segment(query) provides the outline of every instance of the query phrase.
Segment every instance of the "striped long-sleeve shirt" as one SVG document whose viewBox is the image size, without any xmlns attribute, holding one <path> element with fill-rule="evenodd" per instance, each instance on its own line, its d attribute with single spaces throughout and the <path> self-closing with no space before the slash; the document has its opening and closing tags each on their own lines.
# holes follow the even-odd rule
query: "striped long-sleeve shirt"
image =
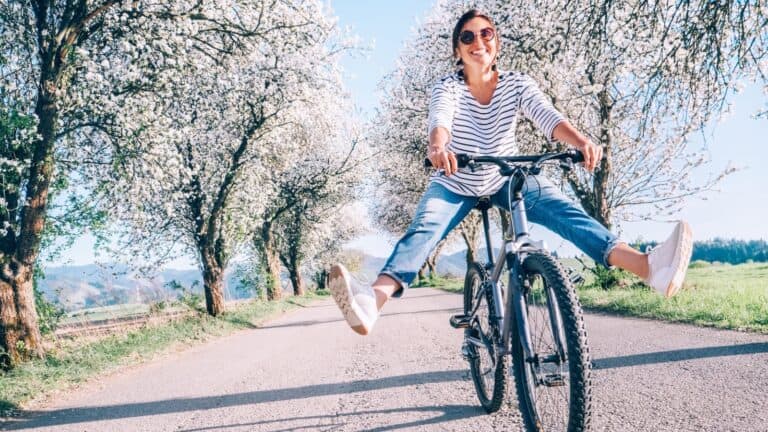
<svg viewBox="0 0 768 432">
<path fill-rule="evenodd" d="M 499 156 L 517 154 L 515 132 L 518 116 L 522 114 L 529 119 L 550 139 L 557 124 L 564 119 L 530 77 L 521 73 L 500 71 L 497 85 L 489 105 L 482 105 L 473 97 L 462 75 L 455 73 L 443 78 L 433 87 L 429 108 L 429 132 L 439 126 L 448 130 L 452 136 L 446 148 L 456 153 Z M 498 175 L 498 166 L 483 164 L 473 172 L 465 168 L 448 177 L 440 170 L 432 175 L 431 181 L 439 182 L 455 193 L 467 196 L 480 196 L 493 194 L 501 188 L 505 179 Z"/>
</svg>

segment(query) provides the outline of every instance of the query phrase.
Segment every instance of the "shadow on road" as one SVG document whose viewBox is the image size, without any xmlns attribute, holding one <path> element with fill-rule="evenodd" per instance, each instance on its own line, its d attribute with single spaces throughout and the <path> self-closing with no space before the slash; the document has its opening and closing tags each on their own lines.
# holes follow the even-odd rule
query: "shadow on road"
<svg viewBox="0 0 768 432">
<path fill-rule="evenodd" d="M 729 356 L 768 353 L 768 343 L 751 343 L 747 344 L 698 348 L 683 349 L 631 355 L 599 359 L 593 360 L 593 369 L 607 369 L 663 363 L 707 358 Z"/>
<path fill-rule="evenodd" d="M 267 324 L 256 328 L 263 329 L 283 328 L 294 327 L 301 327 L 334 323 L 345 321 L 341 316 L 337 319 L 325 320 L 316 320 L 292 322 L 284 324 L 273 324 L 275 325 Z M 457 313 L 461 311 L 461 308 L 455 308 L 429 309 L 422 309 L 414 311 L 391 313 L 382 313 L 381 316 L 384 317 L 388 316 L 407 315 L 444 312 Z M 448 322 L 448 316 L 446 316 L 446 328 L 450 329 Z"/>
<path fill-rule="evenodd" d="M 446 291 L 442 291 L 438 288 L 424 287 L 411 287 L 406 295 L 408 296 L 407 298 L 421 299 L 431 297 L 446 297 L 457 296 L 461 293 L 455 293 Z M 432 290 L 437 292 L 427 294 L 421 294 L 422 290 Z M 461 301 L 460 297 L 457 301 Z"/>
<path fill-rule="evenodd" d="M 223 429 L 261 426 L 271 424 L 280 424 L 306 420 L 317 420 L 319 424 L 302 426 L 295 426 L 282 429 L 276 429 L 271 432 L 281 432 L 294 431 L 302 429 L 313 430 L 320 430 L 327 427 L 339 427 L 345 425 L 344 418 L 354 416 L 387 415 L 391 414 L 420 412 L 421 413 L 437 413 L 437 416 L 420 420 L 398 424 L 392 424 L 369 429 L 365 431 L 372 432 L 387 431 L 413 427 L 432 425 L 444 422 L 486 415 L 479 405 L 446 405 L 442 406 L 402 408 L 398 409 L 359 411 L 344 413 L 335 413 L 331 415 L 295 417 L 255 422 L 221 425 L 189 429 L 179 429 L 179 432 L 199 432 Z"/>
<path fill-rule="evenodd" d="M 226 395 L 191 398 L 184 398 L 115 405 L 73 408 L 48 411 L 22 411 L 20 417 L 1 426 L 2 430 L 17 430 L 35 427 L 41 427 L 146 416 L 159 415 L 171 413 L 213 409 L 231 406 L 245 405 L 290 400 L 297 400 L 330 395 L 344 394 L 389 388 L 442 382 L 461 381 L 466 371 L 452 370 L 450 371 L 429 372 L 340 383 L 321 384 L 291 388 L 258 391 Z M 450 414 L 446 412 L 440 421 L 445 421 L 445 416 Z"/>
</svg>

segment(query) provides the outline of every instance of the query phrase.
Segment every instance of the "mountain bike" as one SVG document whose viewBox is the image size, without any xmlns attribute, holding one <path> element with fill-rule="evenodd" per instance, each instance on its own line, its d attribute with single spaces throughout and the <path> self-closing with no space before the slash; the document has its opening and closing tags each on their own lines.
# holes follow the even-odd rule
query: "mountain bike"
<svg viewBox="0 0 768 432">
<path fill-rule="evenodd" d="M 481 197 L 476 207 L 481 213 L 488 258 L 485 264 L 475 262 L 468 267 L 464 285 L 464 313 L 450 317 L 450 325 L 465 330 L 462 354 L 469 363 L 470 371 L 480 403 L 487 412 L 495 412 L 501 407 L 508 392 L 510 362 L 513 370 L 516 392 L 526 431 L 586 431 L 590 421 L 590 379 L 591 365 L 581 307 L 568 272 L 546 249 L 543 242 L 535 241 L 530 237 L 522 190 L 527 176 L 539 174 L 546 163 L 557 162 L 564 171 L 572 170 L 574 163 L 584 161 L 579 151 L 569 151 L 526 156 L 497 157 L 457 154 L 458 166 L 474 168 L 479 164 L 496 164 L 501 175 L 509 178 L 510 193 L 508 209 L 511 221 L 502 236 L 502 244 L 494 259 L 491 241 L 488 211 L 491 207 L 490 197 Z M 508 274 L 506 287 L 501 280 L 503 272 Z"/>
</svg>

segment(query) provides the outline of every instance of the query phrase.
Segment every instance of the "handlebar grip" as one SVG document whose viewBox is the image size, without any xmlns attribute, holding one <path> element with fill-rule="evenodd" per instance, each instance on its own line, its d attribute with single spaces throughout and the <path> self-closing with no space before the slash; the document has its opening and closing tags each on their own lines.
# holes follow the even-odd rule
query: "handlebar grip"
<svg viewBox="0 0 768 432">
<path fill-rule="evenodd" d="M 575 149 L 571 149 L 567 152 L 574 154 L 571 158 L 572 162 L 575 163 L 579 163 L 584 162 L 584 155 L 578 150 Z M 606 152 L 605 150 L 605 146 L 603 146 L 603 152 L 601 160 L 606 160 L 607 158 Z"/>
<path fill-rule="evenodd" d="M 571 154 L 570 158 L 573 163 L 579 163 L 584 162 L 584 156 L 580 151 L 573 149 L 571 149 L 567 152 Z"/>
<path fill-rule="evenodd" d="M 458 168 L 464 168 L 468 166 L 470 160 L 470 156 L 466 154 L 455 154 L 457 161 Z M 425 168 L 429 168 L 433 167 L 433 166 L 430 159 L 426 158 L 424 160 L 424 166 Z"/>
</svg>

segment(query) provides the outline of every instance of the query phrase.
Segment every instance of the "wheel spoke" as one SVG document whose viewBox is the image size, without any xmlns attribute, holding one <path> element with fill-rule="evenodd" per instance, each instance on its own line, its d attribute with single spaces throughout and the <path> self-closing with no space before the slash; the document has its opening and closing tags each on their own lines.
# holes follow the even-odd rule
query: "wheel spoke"
<svg viewBox="0 0 768 432">
<path fill-rule="evenodd" d="M 493 303 L 494 299 L 491 285 L 487 280 L 487 275 L 480 265 L 473 264 L 468 271 L 465 283 L 465 313 L 475 312 L 475 318 L 472 322 L 469 332 L 473 339 L 469 341 L 475 355 L 470 360 L 470 370 L 479 399 L 486 411 L 493 412 L 499 409 L 506 393 L 508 374 L 508 357 L 498 357 L 496 344 L 499 337 L 499 331 L 497 322 L 491 321 L 491 313 L 494 309 Z"/>
<path fill-rule="evenodd" d="M 541 363 L 538 367 L 539 377 L 543 382 L 536 387 L 536 407 L 545 430 L 558 430 L 565 420 L 567 424 L 569 404 L 569 398 L 567 393 L 562 390 L 569 387 L 568 376 L 561 376 L 564 386 L 549 386 L 549 376 L 560 372 L 564 365 L 557 367 L 552 363 Z M 539 275 L 535 275 L 531 282 L 532 297 L 535 301 L 535 319 L 531 320 L 532 333 L 535 332 L 534 341 L 535 351 L 541 361 L 556 352 L 554 332 L 557 331 L 552 328 L 549 313 L 546 281 Z"/>
</svg>

